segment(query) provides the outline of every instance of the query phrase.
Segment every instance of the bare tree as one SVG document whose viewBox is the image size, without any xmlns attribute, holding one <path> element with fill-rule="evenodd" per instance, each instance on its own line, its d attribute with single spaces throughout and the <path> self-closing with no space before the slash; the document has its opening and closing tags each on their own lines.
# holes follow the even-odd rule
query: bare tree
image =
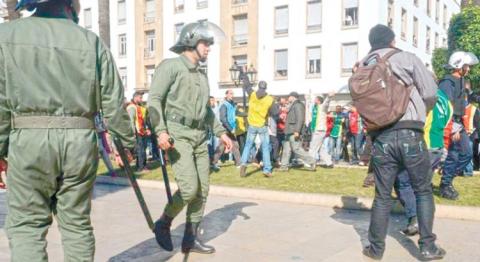
<svg viewBox="0 0 480 262">
<path fill-rule="evenodd" d="M 109 0 L 98 0 L 99 16 L 99 33 L 100 37 L 109 48 L 110 46 L 110 29 L 109 4 Z"/>
<path fill-rule="evenodd" d="M 17 0 L 7 0 L 6 2 L 7 6 L 8 16 L 8 20 L 11 21 L 20 18 L 20 13 L 16 12 L 15 9 L 15 8 L 17 4 Z"/>
</svg>

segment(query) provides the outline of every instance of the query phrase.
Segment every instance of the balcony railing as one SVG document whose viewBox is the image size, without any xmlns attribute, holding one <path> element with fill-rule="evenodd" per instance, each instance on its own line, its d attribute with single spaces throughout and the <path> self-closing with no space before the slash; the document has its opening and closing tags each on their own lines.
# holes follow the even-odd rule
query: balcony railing
<svg viewBox="0 0 480 262">
<path fill-rule="evenodd" d="M 233 35 L 232 38 L 232 46 L 238 46 L 247 45 L 248 43 L 248 34 L 241 34 L 237 35 Z"/>
<path fill-rule="evenodd" d="M 240 4 L 244 4 L 248 2 L 248 0 L 232 0 L 232 4 L 236 5 Z"/>
<path fill-rule="evenodd" d="M 208 1 L 197 1 L 197 9 L 207 8 L 208 6 Z"/>
<path fill-rule="evenodd" d="M 149 59 L 154 58 L 155 56 L 155 52 L 149 49 L 150 48 L 145 48 L 144 51 L 144 58 Z"/>
<path fill-rule="evenodd" d="M 144 22 L 146 23 L 150 23 L 154 22 L 156 17 L 155 16 L 155 12 L 146 12 L 144 15 Z"/>
</svg>

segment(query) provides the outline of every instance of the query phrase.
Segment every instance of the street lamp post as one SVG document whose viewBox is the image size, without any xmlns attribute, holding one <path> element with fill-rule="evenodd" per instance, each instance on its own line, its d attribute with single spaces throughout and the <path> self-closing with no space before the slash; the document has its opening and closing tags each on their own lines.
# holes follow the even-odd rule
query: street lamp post
<svg viewBox="0 0 480 262">
<path fill-rule="evenodd" d="M 246 111 L 246 106 L 247 102 L 246 95 L 246 91 L 243 87 L 245 77 L 247 77 L 250 83 L 254 85 L 256 83 L 257 71 L 253 66 L 252 63 L 249 68 L 237 65 L 237 64 L 236 60 L 232 66 L 231 66 L 229 70 L 231 75 L 231 79 L 237 89 L 239 85 L 242 85 L 243 101 L 243 108 L 245 113 Z"/>
</svg>

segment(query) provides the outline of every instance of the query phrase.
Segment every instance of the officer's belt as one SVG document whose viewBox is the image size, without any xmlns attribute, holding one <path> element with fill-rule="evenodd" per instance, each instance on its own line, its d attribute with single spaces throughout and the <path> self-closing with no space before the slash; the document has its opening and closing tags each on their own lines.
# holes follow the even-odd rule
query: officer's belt
<svg viewBox="0 0 480 262">
<path fill-rule="evenodd" d="M 68 116 L 14 116 L 11 121 L 12 129 L 95 129 L 95 124 L 93 119 L 89 119 L 84 117 Z"/>
<path fill-rule="evenodd" d="M 167 113 L 166 115 L 167 121 L 169 121 L 181 124 L 192 129 L 196 129 L 205 130 L 206 128 L 206 122 L 202 120 L 197 120 L 182 116 L 172 113 Z"/>
</svg>

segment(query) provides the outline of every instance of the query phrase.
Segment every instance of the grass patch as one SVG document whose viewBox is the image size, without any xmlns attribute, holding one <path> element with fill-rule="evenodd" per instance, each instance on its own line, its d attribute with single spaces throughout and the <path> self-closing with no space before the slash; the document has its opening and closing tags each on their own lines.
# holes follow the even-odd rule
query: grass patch
<svg viewBox="0 0 480 262">
<path fill-rule="evenodd" d="M 228 165 L 221 166 L 221 171 L 211 174 L 211 184 L 214 185 L 261 189 L 294 192 L 332 194 L 346 196 L 355 196 L 374 197 L 374 188 L 362 188 L 364 178 L 366 175 L 366 169 L 357 169 L 341 168 L 327 169 L 317 168 L 317 172 L 313 172 L 300 169 L 292 169 L 288 172 L 276 172 L 274 169 L 274 177 L 270 178 L 265 178 L 261 171 L 252 166 L 247 169 L 248 176 L 244 178 L 239 177 L 239 169 L 232 165 Z M 459 200 L 455 201 L 446 200 L 442 198 L 438 197 L 438 185 L 440 180 L 440 176 L 436 174 L 433 179 L 435 199 L 435 203 L 449 205 L 472 206 L 480 207 L 480 176 L 478 175 L 469 178 L 459 177 L 455 179 L 454 183 L 456 188 L 460 194 Z M 157 164 L 151 164 L 152 171 L 137 175 L 138 179 L 157 180 L 163 181 L 161 170 Z M 107 171 L 105 166 L 101 164 L 98 171 L 98 175 L 106 175 Z M 170 182 L 174 181 L 172 169 L 168 167 Z M 122 172 L 118 172 L 120 176 L 123 176 Z"/>
</svg>

